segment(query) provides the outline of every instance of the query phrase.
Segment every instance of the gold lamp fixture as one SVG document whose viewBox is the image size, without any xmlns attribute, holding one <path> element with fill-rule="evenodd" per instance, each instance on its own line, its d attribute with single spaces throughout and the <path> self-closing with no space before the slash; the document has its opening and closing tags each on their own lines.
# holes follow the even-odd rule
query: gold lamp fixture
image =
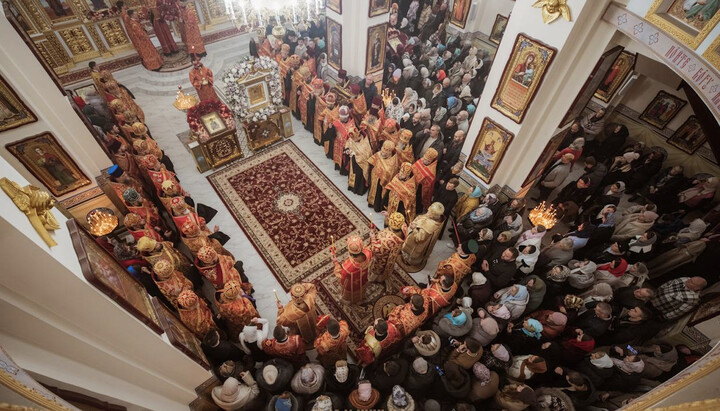
<svg viewBox="0 0 720 411">
<path fill-rule="evenodd" d="M 530 211 L 528 217 L 531 223 L 535 226 L 541 225 L 549 230 L 556 224 L 558 220 L 557 215 L 557 211 L 552 204 L 546 205 L 547 204 L 543 201 Z"/>
<path fill-rule="evenodd" d="M 92 210 L 86 215 L 86 219 L 90 227 L 90 232 L 95 236 L 99 237 L 107 235 L 113 232 L 119 223 L 118 218 L 112 210 L 107 208 L 97 208 Z"/>
<path fill-rule="evenodd" d="M 392 101 L 395 96 L 396 98 L 395 92 L 387 88 L 386 88 L 382 91 L 381 95 L 384 105 L 384 107 L 387 107 Z"/>
<path fill-rule="evenodd" d="M 182 90 L 182 86 L 178 86 L 178 90 L 176 99 L 173 104 L 175 108 L 181 111 L 185 112 L 199 103 L 198 98 L 192 95 L 186 95 Z"/>
</svg>

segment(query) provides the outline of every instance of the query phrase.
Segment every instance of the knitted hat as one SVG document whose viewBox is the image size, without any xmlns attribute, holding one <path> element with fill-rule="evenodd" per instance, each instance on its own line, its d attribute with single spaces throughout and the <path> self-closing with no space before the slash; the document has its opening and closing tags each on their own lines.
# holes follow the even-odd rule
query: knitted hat
<svg viewBox="0 0 720 411">
<path fill-rule="evenodd" d="M 487 279 L 483 274 L 479 272 L 476 272 L 472 274 L 472 280 L 471 285 L 479 285 L 477 286 L 483 285 L 487 283 Z"/>
<path fill-rule="evenodd" d="M 266 383 L 271 385 L 274 384 L 278 376 L 278 370 L 276 366 L 271 364 L 267 364 L 269 365 L 264 366 L 262 370 L 262 376 Z"/>
<path fill-rule="evenodd" d="M 141 237 L 136 244 L 136 246 L 137 250 L 141 252 L 149 252 L 155 249 L 157 242 L 153 239 L 149 237 L 145 236 Z"/>
<path fill-rule="evenodd" d="M 473 366 L 472 370 L 475 377 L 481 384 L 481 386 L 486 385 L 490 380 L 490 375 L 491 377 L 490 371 L 487 366 L 486 366 L 480 362 L 476 362 Z"/>
<path fill-rule="evenodd" d="M 417 357 L 413 362 L 412 364 L 413 370 L 419 374 L 426 374 L 428 370 L 428 364 L 426 360 L 422 357 Z"/>
</svg>

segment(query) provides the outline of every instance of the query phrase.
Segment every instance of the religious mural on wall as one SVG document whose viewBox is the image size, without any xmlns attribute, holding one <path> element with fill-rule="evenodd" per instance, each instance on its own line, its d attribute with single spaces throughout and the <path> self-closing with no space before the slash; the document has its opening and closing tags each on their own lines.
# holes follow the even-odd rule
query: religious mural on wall
<svg viewBox="0 0 720 411">
<path fill-rule="evenodd" d="M 390 11 L 390 0 L 369 0 L 369 17 L 373 17 L 387 13 Z"/>
<path fill-rule="evenodd" d="M 611 68 L 605 75 L 599 85 L 595 93 L 595 97 L 605 102 L 609 102 L 617 91 L 627 78 L 633 71 L 636 59 L 636 54 L 625 51 L 623 51 L 613 63 Z"/>
<path fill-rule="evenodd" d="M 327 39 L 328 61 L 329 65 L 338 70 L 342 68 L 342 26 L 337 22 L 327 17 Z"/>
<path fill-rule="evenodd" d="M 680 98 L 663 91 L 659 91 L 657 95 L 641 114 L 640 119 L 660 129 L 665 128 L 670 121 L 674 118 L 686 103 L 687 102 Z"/>
<path fill-rule="evenodd" d="M 20 160 L 27 169 L 51 191 L 54 196 L 61 196 L 91 183 L 87 177 L 79 168 L 73 160 L 59 144 L 52 134 L 47 132 L 5 145 L 14 156 Z"/>
<path fill-rule="evenodd" d="M 668 139 L 668 143 L 672 144 L 687 153 L 692 154 L 704 144 L 707 140 L 706 136 L 700 124 L 694 115 L 689 117 L 677 131 Z"/>
<path fill-rule="evenodd" d="M 453 5 L 451 17 L 450 22 L 454 25 L 461 28 L 465 28 L 467 21 L 471 5 L 471 0 L 455 0 Z"/>
<path fill-rule="evenodd" d="M 489 184 L 501 161 L 514 135 L 497 123 L 486 117 L 483 121 L 481 129 L 476 139 L 470 155 L 465 166 L 486 183 Z"/>
<path fill-rule="evenodd" d="M 23 102 L 2 76 L 0 76 L 0 132 L 18 127 L 25 124 L 37 121 L 37 118 Z"/>
<path fill-rule="evenodd" d="M 499 45 L 501 41 L 508 23 L 508 17 L 503 16 L 499 14 L 497 14 L 495 21 L 492 28 L 491 33 L 489 37 L 489 40 L 498 45 Z"/>
<path fill-rule="evenodd" d="M 521 123 L 538 89 L 556 52 L 556 50 L 523 34 L 519 34 L 517 38 L 510 58 L 506 66 L 498 88 L 492 100 L 491 106 L 517 123 Z"/>
<path fill-rule="evenodd" d="M 656 25 L 664 31 L 692 48 L 697 48 L 720 20 L 720 0 L 655 0 L 646 16 L 647 20 Z"/>
<path fill-rule="evenodd" d="M 382 70 L 384 66 L 385 56 L 385 51 L 387 27 L 387 23 L 383 23 L 378 25 L 369 27 L 368 32 L 366 56 L 366 63 L 365 74 L 370 74 Z"/>
</svg>

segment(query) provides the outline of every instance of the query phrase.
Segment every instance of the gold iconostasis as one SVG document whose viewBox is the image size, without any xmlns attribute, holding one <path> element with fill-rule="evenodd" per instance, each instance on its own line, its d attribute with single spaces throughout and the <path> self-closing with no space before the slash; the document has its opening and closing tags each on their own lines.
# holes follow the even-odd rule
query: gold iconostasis
<svg viewBox="0 0 720 411">
<path fill-rule="evenodd" d="M 117 0 L 4 0 L 3 4 L 6 12 L 14 16 L 36 46 L 42 57 L 59 76 L 72 70 L 79 63 L 100 57 L 111 58 L 115 55 L 133 49 L 124 27 L 123 22 L 115 5 Z M 214 25 L 227 20 L 223 0 L 197 0 L 189 2 L 194 4 L 201 19 L 201 29 L 208 30 Z M 155 7 L 157 0 L 123 0 L 127 8 Z M 171 22 L 171 26 L 179 38 L 177 22 Z"/>
</svg>

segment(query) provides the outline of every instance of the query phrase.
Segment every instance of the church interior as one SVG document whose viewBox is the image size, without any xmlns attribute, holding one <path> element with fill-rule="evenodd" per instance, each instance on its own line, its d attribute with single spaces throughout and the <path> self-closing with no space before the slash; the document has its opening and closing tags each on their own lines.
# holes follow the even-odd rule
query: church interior
<svg viewBox="0 0 720 411">
<path fill-rule="evenodd" d="M 720 0 L 3 0 L 0 21 L 0 183 L 0 409 L 15 410 L 458 410 L 720 410 L 720 258 L 720 41 Z"/>
</svg>

